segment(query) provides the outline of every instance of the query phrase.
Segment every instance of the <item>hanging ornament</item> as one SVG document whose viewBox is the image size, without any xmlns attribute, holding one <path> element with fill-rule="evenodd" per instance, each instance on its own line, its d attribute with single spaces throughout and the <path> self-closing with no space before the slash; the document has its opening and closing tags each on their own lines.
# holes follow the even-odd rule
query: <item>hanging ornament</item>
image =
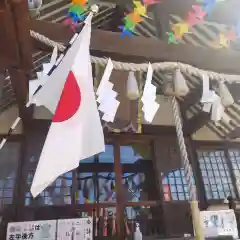
<svg viewBox="0 0 240 240">
<path fill-rule="evenodd" d="M 220 81 L 219 83 L 219 87 L 218 87 L 217 91 L 221 99 L 221 101 L 224 107 L 228 107 L 232 105 L 233 103 L 234 105 L 234 100 L 230 92 L 225 83 Z"/>
<path fill-rule="evenodd" d="M 128 78 L 127 81 L 127 87 L 126 85 L 127 91 L 127 97 L 131 100 L 137 100 L 139 97 L 140 96 L 137 82 L 134 72 L 129 72 Z"/>
<path fill-rule="evenodd" d="M 185 79 L 182 74 L 180 70 L 181 69 L 176 69 L 173 75 L 173 86 L 174 92 L 176 96 L 183 96 L 187 95 L 187 94 L 189 91 L 189 89 Z"/>
</svg>

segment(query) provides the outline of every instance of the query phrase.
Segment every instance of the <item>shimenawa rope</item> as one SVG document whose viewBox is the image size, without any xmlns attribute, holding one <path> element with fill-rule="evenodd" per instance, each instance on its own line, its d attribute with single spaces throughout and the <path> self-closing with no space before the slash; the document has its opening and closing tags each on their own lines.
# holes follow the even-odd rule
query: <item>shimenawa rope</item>
<svg viewBox="0 0 240 240">
<path fill-rule="evenodd" d="M 210 79 L 211 80 L 215 80 L 224 82 L 226 81 L 230 83 L 236 82 L 240 82 L 240 75 L 236 75 L 222 74 L 216 72 L 203 70 L 197 68 L 190 65 L 178 62 L 161 62 L 159 63 L 152 63 L 153 70 L 167 71 L 171 71 L 177 68 L 178 68 L 182 71 L 200 78 L 204 75 L 208 75 Z M 141 63 L 141 64 L 121 62 L 112 60 L 114 67 L 114 69 L 120 70 L 131 71 L 147 71 L 148 67 L 148 63 Z M 60 51 L 64 51 L 65 47 L 63 44 L 54 41 L 41 34 L 31 30 L 30 32 L 31 36 L 37 40 L 42 42 L 47 45 L 51 47 L 53 47 L 57 46 L 59 50 Z M 91 56 L 91 61 L 100 65 L 101 66 L 105 66 L 107 63 L 108 59 L 103 57 L 99 57 Z"/>
</svg>

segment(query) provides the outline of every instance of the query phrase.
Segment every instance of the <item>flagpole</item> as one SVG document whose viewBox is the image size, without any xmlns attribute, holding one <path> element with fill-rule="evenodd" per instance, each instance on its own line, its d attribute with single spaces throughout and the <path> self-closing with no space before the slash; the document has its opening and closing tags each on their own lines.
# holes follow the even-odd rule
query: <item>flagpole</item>
<svg viewBox="0 0 240 240">
<path fill-rule="evenodd" d="M 67 52 L 77 38 L 80 33 L 80 32 L 76 33 L 75 33 L 67 45 L 64 50 L 60 55 L 56 62 L 47 73 L 47 76 L 50 76 L 57 67 L 61 62 Z M 1 141 L 0 146 L 0 150 L 2 149 L 7 141 L 8 138 L 17 126 L 21 119 L 21 118 L 22 117 L 18 116 L 13 123 L 9 129 L 8 133 L 6 135 Z M 35 92 L 34 92 L 32 96 L 26 104 L 25 107 L 27 108 L 30 106 L 34 103 L 34 95 L 36 95 L 39 90 L 45 85 L 43 84 L 44 85 L 39 85 Z M 87 16 L 97 13 L 99 9 L 97 5 L 95 4 L 91 6 L 89 15 Z M 86 22 L 85 23 L 86 25 Z"/>
</svg>

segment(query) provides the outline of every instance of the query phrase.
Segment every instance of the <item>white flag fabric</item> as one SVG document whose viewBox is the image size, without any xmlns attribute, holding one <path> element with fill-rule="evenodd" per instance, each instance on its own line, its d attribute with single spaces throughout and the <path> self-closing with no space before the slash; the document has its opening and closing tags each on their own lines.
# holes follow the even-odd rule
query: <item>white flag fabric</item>
<svg viewBox="0 0 240 240">
<path fill-rule="evenodd" d="M 29 81 L 29 99 L 31 99 L 33 95 L 40 85 L 44 85 L 46 80 L 47 80 L 46 76 L 54 64 L 56 63 L 58 51 L 57 47 L 54 48 L 54 49 L 49 63 L 44 63 L 43 66 L 43 70 L 39 72 L 37 72 L 37 79 Z"/>
<path fill-rule="evenodd" d="M 67 77 L 70 70 L 75 60 L 75 58 L 78 52 L 80 52 L 83 47 L 84 35 L 85 37 L 87 30 L 88 32 L 87 26 L 85 26 L 82 30 L 82 31 L 78 36 L 73 43 L 71 47 L 67 52 L 63 59 L 61 61 L 57 68 L 50 76 L 46 75 L 42 81 L 45 83 L 43 88 L 35 95 L 31 101 L 37 105 L 38 106 L 42 105 L 48 109 L 54 115 L 59 100 Z M 86 24 L 88 23 L 91 24 L 91 13 L 88 15 L 90 15 L 86 20 Z M 49 89 L 51 89 L 51 94 L 49 94 Z M 59 60 L 58 58 L 57 63 Z"/>
<path fill-rule="evenodd" d="M 31 192 L 34 198 L 61 175 L 77 167 L 80 160 L 90 157 L 101 152 L 105 151 L 104 136 L 95 98 L 89 49 L 91 32 L 91 22 L 88 18 L 86 23 L 82 31 L 71 47 L 65 57 L 71 61 L 72 65 L 70 69 L 61 69 L 67 64 L 64 60 L 55 70 L 55 76 L 60 76 L 60 79 L 55 78 L 49 79 L 43 87 L 33 98 L 39 103 L 46 98 L 50 99 L 49 95 L 54 99 L 58 100 L 57 106 L 38 164 L 31 188 Z M 65 77 L 65 83 L 60 75 L 62 72 Z M 67 54 L 71 54 L 75 58 L 72 60 Z M 43 104 L 48 107 L 47 100 Z M 71 48 L 76 49 L 76 52 L 71 51 Z M 63 89 L 61 93 L 56 90 L 61 91 L 61 87 Z M 75 47 L 78 43 L 78 49 Z M 52 109 L 54 106 L 50 103 Z M 66 76 L 65 72 L 69 73 Z M 58 86 L 59 83 L 62 87 Z"/>
</svg>

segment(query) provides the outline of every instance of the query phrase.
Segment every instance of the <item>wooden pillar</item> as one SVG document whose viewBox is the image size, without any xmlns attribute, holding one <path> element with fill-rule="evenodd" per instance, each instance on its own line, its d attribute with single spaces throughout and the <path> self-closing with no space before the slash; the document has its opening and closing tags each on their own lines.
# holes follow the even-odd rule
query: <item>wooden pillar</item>
<svg viewBox="0 0 240 240">
<path fill-rule="evenodd" d="M 115 141 L 114 144 L 114 167 L 116 186 L 116 220 L 117 228 L 119 239 L 124 239 L 124 203 L 122 185 L 122 168 L 120 160 L 120 143 L 117 141 Z"/>
<path fill-rule="evenodd" d="M 163 4 L 156 4 L 152 6 L 152 10 L 153 14 L 154 24 L 156 28 L 156 37 L 159 39 L 163 40 L 167 42 L 168 36 L 167 36 L 166 32 L 170 31 L 170 24 L 169 22 L 170 18 L 169 14 L 166 14 L 163 6 L 161 5 Z"/>
<path fill-rule="evenodd" d="M 19 114 L 23 121 L 23 125 L 28 126 L 28 123 L 24 120 L 29 118 L 31 114 L 28 115 L 27 112 L 31 112 L 24 107 L 28 98 L 28 83 L 29 79 L 30 71 L 32 67 L 32 53 L 30 31 L 30 24 L 29 19 L 28 6 L 27 1 L 23 0 L 11 0 L 9 2 L 12 19 L 10 20 L 13 24 L 15 32 L 14 33 L 16 40 L 15 47 L 17 47 L 16 52 L 19 58 L 19 62 L 16 64 L 11 64 L 7 67 L 9 71 L 10 77 L 14 92 L 16 96 L 17 101 L 19 108 Z M 14 46 L 9 45 L 9 48 L 12 48 Z"/>
<path fill-rule="evenodd" d="M 189 158 L 192 166 L 194 177 L 195 179 L 197 192 L 199 200 L 200 210 L 203 210 L 207 208 L 208 206 L 206 194 L 204 186 L 203 177 L 202 179 L 201 171 L 198 159 L 197 150 L 192 142 L 191 138 L 186 141 L 189 155 Z"/>
<path fill-rule="evenodd" d="M 16 174 L 16 179 L 14 185 L 13 202 L 14 214 L 13 218 L 14 221 L 18 221 L 21 220 L 21 212 L 24 206 L 25 202 L 25 191 L 24 187 L 26 182 L 26 178 L 23 176 L 25 175 L 24 173 L 26 160 L 26 156 L 27 144 L 26 137 L 27 136 L 23 135 L 21 140 L 20 141 L 20 150 L 17 165 L 18 163 Z"/>
<path fill-rule="evenodd" d="M 166 223 L 164 215 L 164 194 L 162 182 L 161 170 L 158 166 L 159 161 L 161 161 L 161 159 L 158 159 L 156 155 L 156 149 L 160 147 L 156 144 L 156 140 L 154 140 L 151 142 L 152 150 L 152 156 L 153 166 L 155 174 L 156 184 L 158 190 L 158 194 L 159 210 L 159 215 L 160 223 L 158 223 L 162 226 L 160 228 L 164 236 L 166 236 Z"/>
</svg>

